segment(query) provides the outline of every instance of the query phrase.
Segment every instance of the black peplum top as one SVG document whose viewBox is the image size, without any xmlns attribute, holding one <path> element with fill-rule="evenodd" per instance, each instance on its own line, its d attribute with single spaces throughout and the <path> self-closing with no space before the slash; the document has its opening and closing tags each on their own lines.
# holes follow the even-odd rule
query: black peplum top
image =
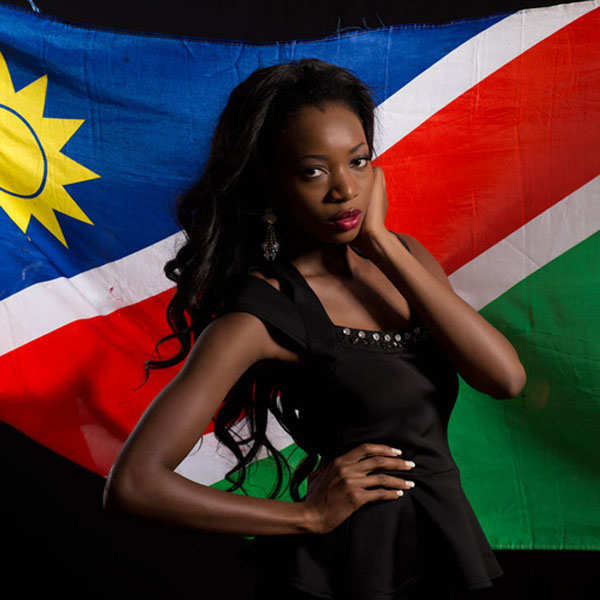
<svg viewBox="0 0 600 600">
<path fill-rule="evenodd" d="M 402 448 L 402 459 L 415 461 L 416 466 L 408 471 L 378 470 L 416 482 L 397 499 L 368 502 L 354 512 L 334 530 L 326 534 L 256 536 L 254 543 L 261 566 L 277 567 L 277 576 L 288 585 L 324 598 L 342 597 L 354 600 L 375 600 L 401 597 L 401 591 L 436 565 L 422 565 L 424 550 L 436 548 L 449 573 L 463 589 L 474 590 L 492 586 L 492 579 L 504 574 L 462 489 L 459 469 L 450 452 L 446 430 L 458 391 L 458 374 L 414 311 L 410 326 L 401 329 L 380 331 L 364 330 L 334 325 L 307 281 L 291 262 L 277 261 L 255 267 L 268 277 L 278 278 L 280 290 L 248 272 L 241 285 L 225 305 L 225 312 L 245 311 L 259 317 L 276 339 L 307 358 L 303 365 L 285 363 L 271 371 L 281 388 L 281 403 L 292 402 L 294 409 L 275 414 L 281 424 L 307 452 L 309 444 L 327 462 L 366 441 Z M 302 417 L 302 428 L 292 420 L 296 409 Z"/>
</svg>

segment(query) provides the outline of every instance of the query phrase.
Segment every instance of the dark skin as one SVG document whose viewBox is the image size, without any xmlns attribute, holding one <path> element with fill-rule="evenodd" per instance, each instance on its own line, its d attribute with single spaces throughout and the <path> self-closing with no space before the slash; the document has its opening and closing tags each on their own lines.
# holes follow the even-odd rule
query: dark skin
<svg viewBox="0 0 600 600">
<path fill-rule="evenodd" d="M 453 362 L 461 376 L 473 387 L 496 398 L 515 397 L 525 385 L 526 375 L 515 349 L 508 340 L 455 292 L 443 268 L 428 250 L 412 235 L 400 234 L 410 247 L 410 253 L 384 224 L 387 207 L 384 172 L 361 157 L 366 156 L 366 139 L 359 118 L 342 104 L 328 103 L 325 108 L 307 107 L 282 131 L 280 160 L 273 171 L 279 175 L 273 182 L 274 203 L 279 202 L 290 222 L 299 224 L 285 244 L 287 256 L 303 275 L 316 294 L 334 324 L 366 329 L 394 329 L 407 325 L 414 310 Z M 335 231 L 327 222 L 328 217 L 340 210 L 358 207 L 363 212 L 357 228 L 343 232 Z M 307 154 L 325 154 L 327 159 L 299 158 Z M 360 257 L 352 248 L 359 250 L 367 258 Z"/>
<path fill-rule="evenodd" d="M 277 165 L 262 174 L 276 206 L 293 226 L 283 249 L 311 286 L 334 324 L 367 329 L 400 329 L 410 322 L 412 311 L 416 311 L 462 375 L 474 387 L 497 398 L 515 396 L 525 384 L 525 372 L 511 343 L 456 294 L 438 262 L 412 235 L 401 235 L 411 248 L 412 255 L 383 224 L 387 205 L 383 171 L 371 164 L 360 119 L 344 105 L 328 103 L 323 107 L 305 107 L 281 132 Z M 226 394 L 249 367 L 265 358 L 300 364 L 302 357 L 273 339 L 260 319 L 248 313 L 229 313 L 211 322 L 200 335 L 180 372 L 154 399 L 127 440 L 106 482 L 104 508 L 123 510 L 202 530 L 243 535 L 328 533 L 360 507 L 369 501 L 398 498 L 398 491 L 411 489 L 407 479 L 373 472 L 378 469 L 409 471 L 414 465 L 399 458 L 393 448 L 382 444 L 361 444 L 310 475 L 306 501 L 297 503 L 238 495 L 192 482 L 173 471 L 195 445 L 200 432 L 205 431 Z M 362 210 L 359 227 L 339 233 L 326 222 L 329 216 L 348 207 Z M 254 272 L 279 290 L 279 282 Z M 322 154 L 325 158 L 299 158 L 307 154 Z"/>
</svg>

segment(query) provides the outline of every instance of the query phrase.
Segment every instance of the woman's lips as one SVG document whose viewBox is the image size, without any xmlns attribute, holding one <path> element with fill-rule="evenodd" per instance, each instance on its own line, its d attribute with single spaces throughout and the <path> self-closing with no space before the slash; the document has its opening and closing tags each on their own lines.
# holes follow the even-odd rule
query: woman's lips
<svg viewBox="0 0 600 600">
<path fill-rule="evenodd" d="M 352 229 L 357 226 L 360 221 L 360 217 L 361 213 L 359 212 L 353 216 L 335 220 L 328 221 L 338 230 L 342 231 L 346 231 Z"/>
</svg>

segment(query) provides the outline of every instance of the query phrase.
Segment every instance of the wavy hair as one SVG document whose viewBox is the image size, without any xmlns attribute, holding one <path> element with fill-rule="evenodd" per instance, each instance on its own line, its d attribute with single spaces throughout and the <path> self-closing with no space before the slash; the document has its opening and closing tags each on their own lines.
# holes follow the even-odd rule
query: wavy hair
<svg viewBox="0 0 600 600">
<path fill-rule="evenodd" d="M 163 360 L 149 360 L 144 363 L 145 383 L 151 369 L 171 367 L 184 360 L 201 331 L 222 312 L 227 297 L 232 294 L 251 265 L 267 265 L 260 246 L 264 232 L 259 220 L 248 217 L 264 214 L 266 196 L 260 175 L 277 151 L 278 135 L 288 120 L 305 106 L 321 107 L 328 102 L 344 103 L 361 120 L 371 157 L 373 153 L 374 103 L 371 88 L 348 70 L 315 58 L 302 59 L 258 69 L 233 89 L 219 118 L 212 139 L 209 156 L 199 180 L 176 199 L 176 218 L 185 235 L 185 242 L 164 268 L 165 275 L 176 284 L 176 290 L 167 307 L 167 320 L 173 332 L 157 341 L 155 352 L 164 341 L 176 338 L 181 347 L 173 357 Z M 317 464 L 319 456 L 296 413 L 292 390 L 276 383 L 276 378 L 249 369 L 230 390 L 213 419 L 216 438 L 232 451 L 239 463 L 224 476 L 233 485 L 228 492 L 243 487 L 249 464 L 263 446 L 274 457 L 277 469 L 277 483 L 268 498 L 277 497 L 282 485 L 282 465 L 290 472 L 289 463 L 265 436 L 269 409 L 307 455 L 294 471 L 290 491 L 293 501 L 300 502 L 299 486 Z M 255 442 L 244 456 L 230 428 L 243 414 L 247 415 L 251 436 L 239 443 Z M 285 240 L 285 219 L 277 222 L 281 241 Z M 239 470 L 241 475 L 235 483 L 230 476 Z M 278 395 L 282 410 L 276 402 Z"/>
</svg>

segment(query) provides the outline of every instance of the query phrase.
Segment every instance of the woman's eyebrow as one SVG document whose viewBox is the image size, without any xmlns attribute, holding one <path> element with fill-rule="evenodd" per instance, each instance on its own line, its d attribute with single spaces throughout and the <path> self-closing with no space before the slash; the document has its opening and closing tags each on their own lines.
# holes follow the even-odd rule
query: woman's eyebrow
<svg viewBox="0 0 600 600">
<path fill-rule="evenodd" d="M 301 160 L 305 158 L 318 158 L 326 160 L 330 157 L 326 156 L 328 155 L 310 154 L 300 156 L 298 160 Z M 348 154 L 351 154 L 357 150 L 361 146 L 366 144 L 365 142 L 361 142 L 349 150 Z"/>
</svg>

